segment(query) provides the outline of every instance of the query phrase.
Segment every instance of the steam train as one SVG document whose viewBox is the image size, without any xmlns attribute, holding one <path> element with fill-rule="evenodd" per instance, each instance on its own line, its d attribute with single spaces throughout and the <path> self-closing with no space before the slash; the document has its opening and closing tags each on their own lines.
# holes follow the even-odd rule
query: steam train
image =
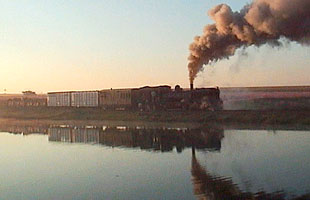
<svg viewBox="0 0 310 200">
<path fill-rule="evenodd" d="M 69 107 L 97 107 L 108 110 L 137 110 L 142 111 L 165 110 L 218 110 L 222 109 L 222 102 L 220 98 L 220 92 L 219 88 L 199 88 L 183 89 L 178 85 L 173 89 L 169 86 L 164 85 L 152 87 L 148 86 L 139 88 L 125 89 L 111 89 L 96 91 L 80 91 L 54 92 L 48 93 L 47 102 L 47 106 L 54 107 L 64 106 Z"/>
</svg>

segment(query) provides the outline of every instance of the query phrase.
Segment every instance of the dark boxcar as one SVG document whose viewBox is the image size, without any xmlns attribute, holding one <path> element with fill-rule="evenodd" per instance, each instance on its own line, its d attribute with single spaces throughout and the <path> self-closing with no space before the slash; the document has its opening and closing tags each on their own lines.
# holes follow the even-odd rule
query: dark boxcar
<svg viewBox="0 0 310 200">
<path fill-rule="evenodd" d="M 121 110 L 130 109 L 132 105 L 131 89 L 112 89 L 108 90 L 103 90 L 99 92 L 99 103 L 100 107 L 107 109 Z"/>
</svg>

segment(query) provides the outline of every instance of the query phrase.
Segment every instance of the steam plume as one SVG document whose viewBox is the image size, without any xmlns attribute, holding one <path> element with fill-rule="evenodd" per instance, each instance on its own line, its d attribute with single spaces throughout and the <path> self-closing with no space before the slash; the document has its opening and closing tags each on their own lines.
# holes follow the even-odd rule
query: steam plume
<svg viewBox="0 0 310 200">
<path fill-rule="evenodd" d="M 281 44 L 279 39 L 284 38 L 301 44 L 310 45 L 310 0 L 255 0 L 250 4 L 244 6 L 242 10 L 238 12 L 233 12 L 231 8 L 225 4 L 221 4 L 212 9 L 207 13 L 216 23 L 205 26 L 202 36 L 196 36 L 193 43 L 189 45 L 190 55 L 188 58 L 189 62 L 188 66 L 190 82 L 193 83 L 197 73 L 203 69 L 203 65 L 207 65 L 213 62 L 232 56 L 238 48 L 243 47 L 245 48 L 252 45 L 259 46 L 266 44 L 277 46 Z"/>
</svg>

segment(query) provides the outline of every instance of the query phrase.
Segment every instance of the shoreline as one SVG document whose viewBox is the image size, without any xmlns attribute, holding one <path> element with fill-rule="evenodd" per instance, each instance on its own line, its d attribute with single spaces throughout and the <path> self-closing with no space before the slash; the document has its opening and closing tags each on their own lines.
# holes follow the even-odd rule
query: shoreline
<svg viewBox="0 0 310 200">
<path fill-rule="evenodd" d="M 135 121 L 122 121 L 100 120 L 59 120 L 37 119 L 20 119 L 4 118 L 0 118 L 0 131 L 2 127 L 22 127 L 24 128 L 28 127 L 47 128 L 53 126 L 62 126 L 60 125 L 71 126 L 84 127 L 89 126 L 100 127 L 104 126 L 115 127 L 119 126 L 124 127 L 135 128 L 139 127 L 155 129 L 158 128 L 184 128 L 189 129 L 204 128 L 222 128 L 226 130 L 288 130 L 301 131 L 310 130 L 310 125 L 292 124 L 247 124 L 233 123 L 229 124 L 219 123 L 203 123 L 181 122 L 157 122 Z"/>
<path fill-rule="evenodd" d="M 4 120 L 21 120 L 44 121 L 76 121 L 90 121 L 98 123 L 107 122 L 123 122 L 135 124 L 148 123 L 150 124 L 155 123 L 180 123 L 178 124 L 189 123 L 200 125 L 205 124 L 221 124 L 227 126 L 231 126 L 235 124 L 268 126 L 271 125 L 297 125 L 301 126 L 310 125 L 310 110 L 236 110 L 206 111 L 159 111 L 149 112 L 127 111 L 108 111 L 96 108 L 64 108 L 42 107 L 0 107 L 0 122 Z"/>
</svg>

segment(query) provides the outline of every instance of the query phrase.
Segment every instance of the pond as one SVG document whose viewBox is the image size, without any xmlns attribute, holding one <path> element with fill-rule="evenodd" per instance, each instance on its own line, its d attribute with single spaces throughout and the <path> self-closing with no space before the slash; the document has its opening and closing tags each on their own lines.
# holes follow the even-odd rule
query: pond
<svg viewBox="0 0 310 200">
<path fill-rule="evenodd" d="M 0 199 L 16 200 L 21 199 L 247 199 L 251 198 L 272 199 L 310 199 L 310 130 L 265 130 L 226 128 L 216 125 L 199 127 L 182 125 L 178 127 L 168 124 L 157 126 L 129 125 L 93 125 L 81 124 L 55 124 L 51 123 L 43 126 L 12 125 L 8 126 L 1 125 L 0 142 L 1 151 L 0 180 Z"/>
</svg>

